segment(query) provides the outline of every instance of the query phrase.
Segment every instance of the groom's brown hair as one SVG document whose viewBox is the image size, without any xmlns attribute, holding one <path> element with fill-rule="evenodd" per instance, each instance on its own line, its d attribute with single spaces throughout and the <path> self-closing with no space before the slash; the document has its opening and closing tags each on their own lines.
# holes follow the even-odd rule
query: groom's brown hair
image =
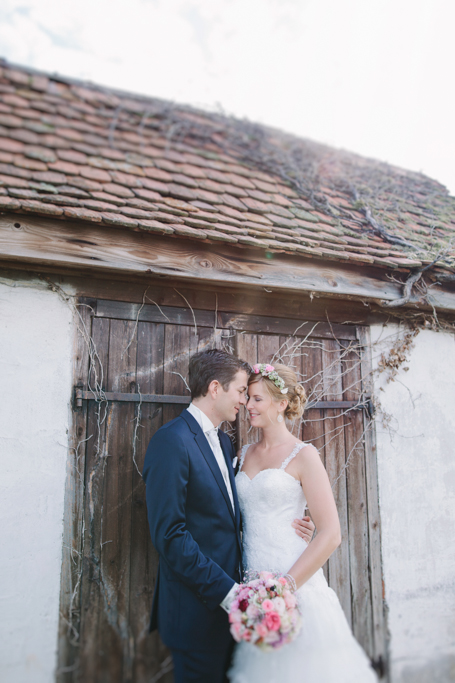
<svg viewBox="0 0 455 683">
<path fill-rule="evenodd" d="M 191 398 L 194 399 L 206 395 L 210 384 L 213 380 L 217 380 L 226 392 L 238 370 L 243 370 L 249 375 L 252 371 L 251 367 L 248 363 L 225 351 L 214 349 L 199 352 L 191 356 L 189 363 L 189 386 L 191 393 Z"/>
</svg>

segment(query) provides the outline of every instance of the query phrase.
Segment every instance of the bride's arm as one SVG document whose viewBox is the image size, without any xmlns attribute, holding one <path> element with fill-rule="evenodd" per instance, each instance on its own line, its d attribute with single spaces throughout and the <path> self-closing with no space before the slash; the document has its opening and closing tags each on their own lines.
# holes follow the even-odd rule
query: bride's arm
<svg viewBox="0 0 455 683">
<path fill-rule="evenodd" d="M 317 529 L 317 535 L 288 572 L 296 581 L 297 588 L 304 584 L 327 560 L 341 542 L 340 525 L 333 494 L 327 474 L 316 449 L 312 446 L 306 446 L 300 452 L 297 457 L 299 461 L 298 466 L 300 479 L 307 502 Z"/>
</svg>

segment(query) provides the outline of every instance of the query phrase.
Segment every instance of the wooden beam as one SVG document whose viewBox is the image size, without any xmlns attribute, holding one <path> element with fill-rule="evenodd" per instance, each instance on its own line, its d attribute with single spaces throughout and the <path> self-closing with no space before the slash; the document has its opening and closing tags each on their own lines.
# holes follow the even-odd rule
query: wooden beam
<svg viewBox="0 0 455 683">
<path fill-rule="evenodd" d="M 237 330 L 244 332 L 259 332 L 263 334 L 284 334 L 300 337 L 304 337 L 321 338 L 357 339 L 356 327 L 352 325 L 323 322 L 298 321 L 282 317 L 263 316 L 239 313 L 228 313 L 217 311 L 216 318 L 213 310 L 202 310 L 194 308 L 169 306 L 159 306 L 141 303 L 135 304 L 103 299 L 91 303 L 87 302 L 95 312 L 96 317 L 101 317 L 162 323 L 167 322 L 172 324 L 202 327 Z"/>
<path fill-rule="evenodd" d="M 276 253 L 269 253 L 270 259 L 263 251 L 160 236 L 144 232 L 136 232 L 94 224 L 77 223 L 9 214 L 0 217 L 0 258 L 6 261 L 47 265 L 57 265 L 65 269 L 99 271 L 137 275 L 153 275 L 165 278 L 179 278 L 190 282 L 201 281 L 210 286 L 217 284 L 234 284 L 267 290 L 317 293 L 332 297 L 374 301 L 383 300 L 391 301 L 402 296 L 402 286 L 387 279 L 387 272 L 381 269 L 317 261 L 300 256 Z M 441 287 L 431 295 L 436 310 L 455 311 L 455 293 Z M 410 301 L 410 306 L 414 308 L 420 302 L 417 298 Z"/>
</svg>

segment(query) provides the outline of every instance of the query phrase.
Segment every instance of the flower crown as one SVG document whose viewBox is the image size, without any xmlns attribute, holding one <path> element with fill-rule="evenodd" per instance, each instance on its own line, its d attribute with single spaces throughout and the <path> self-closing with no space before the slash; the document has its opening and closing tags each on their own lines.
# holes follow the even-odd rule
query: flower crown
<svg viewBox="0 0 455 683">
<path fill-rule="evenodd" d="M 253 372 L 256 374 L 260 374 L 264 377 L 266 377 L 272 381 L 282 394 L 288 394 L 288 388 L 285 388 L 285 382 L 278 374 L 275 370 L 274 366 L 268 364 L 264 364 L 262 363 L 253 365 Z"/>
</svg>

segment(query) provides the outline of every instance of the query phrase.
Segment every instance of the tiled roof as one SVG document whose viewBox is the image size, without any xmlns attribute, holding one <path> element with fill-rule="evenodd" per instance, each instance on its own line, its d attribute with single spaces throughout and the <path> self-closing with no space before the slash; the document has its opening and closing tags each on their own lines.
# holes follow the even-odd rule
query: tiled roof
<svg viewBox="0 0 455 683">
<path fill-rule="evenodd" d="M 451 267 L 455 261 L 450 245 L 455 233 L 455 201 L 440 184 L 426 177 L 254 125 L 149 98 L 135 96 L 2 64 L 0 68 L 0 211 L 25 213 L 67 220 L 89 222 L 180 237 L 256 248 L 264 252 L 277 250 L 315 258 L 388 267 L 414 268 L 431 262 L 435 255 L 444 251 L 445 267 Z"/>
</svg>

